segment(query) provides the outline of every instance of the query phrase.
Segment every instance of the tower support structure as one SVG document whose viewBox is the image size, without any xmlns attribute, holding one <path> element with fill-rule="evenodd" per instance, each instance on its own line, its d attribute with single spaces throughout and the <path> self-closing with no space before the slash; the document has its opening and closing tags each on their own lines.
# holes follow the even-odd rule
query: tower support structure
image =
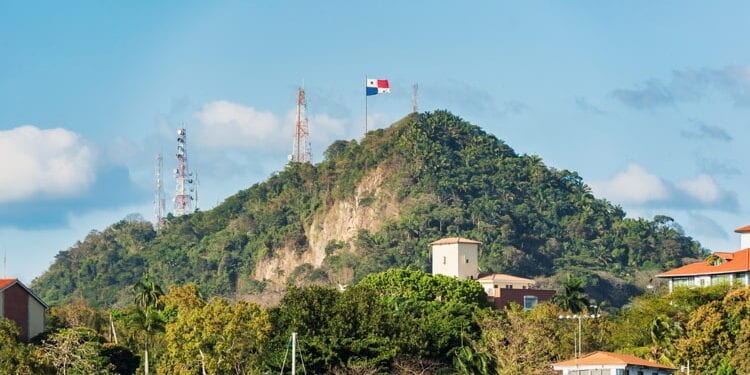
<svg viewBox="0 0 750 375">
<path fill-rule="evenodd" d="M 154 202 L 155 224 L 156 228 L 159 229 L 164 225 L 165 215 L 165 203 L 162 174 L 163 168 L 163 157 L 161 153 L 156 155 L 155 176 L 155 183 Z"/>
<path fill-rule="evenodd" d="M 307 163 L 311 163 L 311 147 L 309 137 L 309 131 L 307 115 L 307 105 L 304 87 L 300 87 L 298 90 L 296 110 L 295 129 L 292 154 L 290 155 L 289 160 L 293 162 Z"/>
<path fill-rule="evenodd" d="M 186 128 L 182 128 L 177 131 L 177 151 L 176 155 L 177 161 L 177 167 L 174 171 L 176 187 L 174 199 L 174 216 L 181 216 L 193 211 L 194 190 L 193 183 L 193 173 L 189 168 L 186 144 L 187 136 Z"/>
</svg>

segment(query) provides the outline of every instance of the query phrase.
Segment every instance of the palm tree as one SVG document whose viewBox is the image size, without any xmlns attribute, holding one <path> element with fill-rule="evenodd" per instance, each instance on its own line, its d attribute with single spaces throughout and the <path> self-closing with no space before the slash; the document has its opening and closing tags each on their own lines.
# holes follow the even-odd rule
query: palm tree
<svg viewBox="0 0 750 375">
<path fill-rule="evenodd" d="M 135 295 L 135 299 L 136 308 L 131 315 L 130 319 L 133 324 L 144 332 L 144 374 L 149 375 L 149 343 L 155 332 L 164 332 L 165 322 L 161 313 L 161 308 L 160 297 L 164 295 L 162 288 L 151 278 L 149 274 L 147 274 L 133 286 L 133 291 Z"/>
<path fill-rule="evenodd" d="M 165 327 L 165 321 L 160 311 L 153 306 L 149 306 L 144 309 L 138 308 L 133 309 L 128 316 L 129 324 L 139 329 L 143 334 L 144 356 L 144 374 L 149 375 L 149 349 L 151 340 L 155 333 L 164 331 Z"/>
<path fill-rule="evenodd" d="M 552 298 L 552 301 L 564 310 L 576 314 L 582 312 L 588 308 L 588 301 L 585 294 L 584 287 L 584 279 L 568 275 L 568 278 L 563 282 L 561 291 Z"/>
<path fill-rule="evenodd" d="M 149 274 L 147 274 L 133 286 L 133 291 L 135 295 L 135 304 L 141 308 L 145 308 L 150 306 L 155 307 L 159 307 L 159 299 L 164 293 L 161 287 L 153 280 Z"/>
</svg>

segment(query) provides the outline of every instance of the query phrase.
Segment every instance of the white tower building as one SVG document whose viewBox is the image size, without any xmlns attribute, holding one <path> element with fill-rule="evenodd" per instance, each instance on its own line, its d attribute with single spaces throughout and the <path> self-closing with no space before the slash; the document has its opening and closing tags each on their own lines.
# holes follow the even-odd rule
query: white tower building
<svg viewBox="0 0 750 375">
<path fill-rule="evenodd" d="M 433 275 L 439 274 L 464 279 L 477 280 L 479 271 L 478 264 L 478 248 L 481 242 L 459 237 L 443 238 L 430 244 L 432 248 L 432 271 Z"/>
</svg>

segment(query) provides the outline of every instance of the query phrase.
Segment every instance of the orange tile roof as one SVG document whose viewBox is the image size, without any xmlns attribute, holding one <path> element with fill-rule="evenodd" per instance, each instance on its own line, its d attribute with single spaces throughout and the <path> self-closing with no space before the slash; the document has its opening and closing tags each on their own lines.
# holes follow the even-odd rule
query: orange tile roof
<svg viewBox="0 0 750 375">
<path fill-rule="evenodd" d="M 0 279 L 0 290 L 2 290 L 10 286 L 16 282 L 18 280 L 14 278 L 12 279 Z"/>
<path fill-rule="evenodd" d="M 675 370 L 674 368 L 654 362 L 649 361 L 632 355 L 608 352 L 601 351 L 597 351 L 583 356 L 580 358 L 554 363 L 551 365 L 557 367 L 563 367 L 589 365 L 632 365 Z"/>
<path fill-rule="evenodd" d="M 736 229 L 735 230 L 736 233 L 746 233 L 750 232 L 750 225 L 747 225 Z"/>
<path fill-rule="evenodd" d="M 468 244 L 481 244 L 481 242 L 468 239 L 460 237 L 450 237 L 448 238 L 444 238 L 431 243 L 429 244 L 432 245 L 457 244 L 461 243 Z"/>
<path fill-rule="evenodd" d="M 750 254 L 750 248 L 736 251 L 729 256 L 726 256 L 727 253 L 719 252 L 713 253 L 726 261 L 718 265 L 712 265 L 704 261 L 697 262 L 682 266 L 656 275 L 656 277 L 665 277 L 688 276 L 700 275 L 719 274 L 742 272 L 750 270 L 750 260 L 748 257 Z"/>
<path fill-rule="evenodd" d="M 484 276 L 478 278 L 477 281 L 502 281 L 521 282 L 534 283 L 535 281 L 531 279 L 524 278 L 505 274 L 492 274 Z"/>
</svg>

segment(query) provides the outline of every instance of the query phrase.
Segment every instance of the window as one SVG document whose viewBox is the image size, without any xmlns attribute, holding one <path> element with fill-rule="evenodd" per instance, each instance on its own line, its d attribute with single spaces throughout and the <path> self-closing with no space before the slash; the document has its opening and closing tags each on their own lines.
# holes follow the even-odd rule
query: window
<svg viewBox="0 0 750 375">
<path fill-rule="evenodd" d="M 465 263 L 469 264 L 467 263 L 469 263 L 469 259 L 467 259 L 469 258 L 465 259 Z"/>
<path fill-rule="evenodd" d="M 513 289 L 513 285 L 511 284 L 506 284 L 505 287 L 507 289 Z"/>
<path fill-rule="evenodd" d="M 443 259 L 443 263 L 445 266 L 447 259 L 444 255 L 443 257 L 442 261 Z"/>
<path fill-rule="evenodd" d="M 524 296 L 524 310 L 529 310 L 536 306 L 538 302 L 538 298 L 535 296 Z"/>
<path fill-rule="evenodd" d="M 494 283 L 493 288 L 497 289 L 499 287 L 496 283 L 495 285 Z"/>
</svg>

